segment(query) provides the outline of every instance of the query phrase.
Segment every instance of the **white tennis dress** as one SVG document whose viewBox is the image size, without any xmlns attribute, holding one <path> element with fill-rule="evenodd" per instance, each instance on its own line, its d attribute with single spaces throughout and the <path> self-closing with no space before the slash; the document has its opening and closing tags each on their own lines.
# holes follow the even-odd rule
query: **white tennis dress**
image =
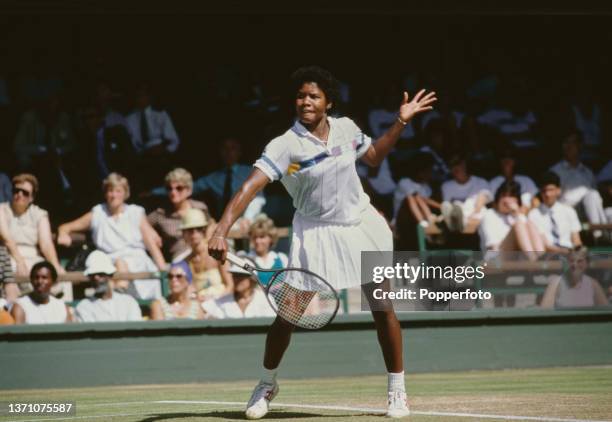
<svg viewBox="0 0 612 422">
<path fill-rule="evenodd" d="M 361 251 L 393 251 L 392 233 L 385 220 L 370 203 L 369 197 L 364 192 L 356 170 L 355 161 L 367 151 L 371 144 L 371 138 L 363 134 L 353 121 L 347 118 L 328 118 L 330 129 L 327 144 L 311 134 L 298 120 L 287 132 L 271 141 L 254 165 L 265 173 L 273 181 L 280 179 L 292 198 L 296 211 L 293 221 L 293 232 L 288 266 L 306 268 L 322 276 L 333 286 L 338 289 L 356 286 L 361 283 Z M 289 164 L 299 164 L 299 170 L 289 173 Z"/>
</svg>

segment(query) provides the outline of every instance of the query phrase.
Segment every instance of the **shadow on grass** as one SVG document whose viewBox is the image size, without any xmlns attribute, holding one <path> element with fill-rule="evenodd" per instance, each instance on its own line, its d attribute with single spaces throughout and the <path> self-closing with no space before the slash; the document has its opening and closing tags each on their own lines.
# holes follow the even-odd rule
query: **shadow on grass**
<svg viewBox="0 0 612 422">
<path fill-rule="evenodd" d="M 211 412 L 181 412 L 153 415 L 139 420 L 139 422 L 152 422 L 161 421 L 169 419 L 194 418 L 215 418 L 227 420 L 246 420 L 244 411 L 213 411 Z M 299 412 L 281 411 L 272 410 L 264 417 L 267 419 L 295 419 L 308 418 L 329 417 L 332 415 L 324 414 Z M 366 416 L 366 414 L 356 414 L 334 414 L 333 417 L 353 417 Z"/>
</svg>

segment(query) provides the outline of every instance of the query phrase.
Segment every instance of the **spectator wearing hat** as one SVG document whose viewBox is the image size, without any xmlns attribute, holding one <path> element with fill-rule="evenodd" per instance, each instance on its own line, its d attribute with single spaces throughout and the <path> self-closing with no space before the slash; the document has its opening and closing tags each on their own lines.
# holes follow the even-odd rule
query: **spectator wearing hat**
<svg viewBox="0 0 612 422">
<path fill-rule="evenodd" d="M 204 319 L 204 314 L 201 305 L 198 301 L 190 297 L 190 287 L 192 283 L 192 274 L 188 264 L 184 261 L 172 265 L 168 273 L 170 295 L 154 301 L 151 306 L 151 318 L 155 320 L 194 319 Z"/>
<path fill-rule="evenodd" d="M 44 261 L 34 264 L 30 273 L 30 281 L 33 287 L 33 291 L 29 294 L 18 299 L 11 309 L 11 315 L 14 319 L 16 324 L 38 324 L 61 323 L 72 321 L 72 317 L 68 307 L 64 302 L 52 296 L 51 291 L 52 285 L 57 282 L 57 272 L 55 267 L 49 261 Z"/>
<path fill-rule="evenodd" d="M 238 266 L 232 264 L 229 270 L 233 278 L 234 288 L 233 292 L 225 295 L 217 299 L 213 299 L 205 301 L 202 306 L 208 317 L 216 319 L 235 318 L 274 317 L 275 313 L 269 304 L 262 289 L 260 288 L 256 279 L 252 274 Z M 249 265 L 254 266 L 254 263 L 249 259 L 242 257 Z"/>
<path fill-rule="evenodd" d="M 82 322 L 105 322 L 128 321 L 138 321 L 142 320 L 142 315 L 138 304 L 132 296 L 122 293 L 113 290 L 113 284 L 112 277 L 116 270 L 111 258 L 103 252 L 96 250 L 89 255 L 86 261 L 86 268 L 84 273 L 89 279 L 94 289 L 93 296 L 81 300 L 77 306 L 75 312 L 77 321 Z"/>
<path fill-rule="evenodd" d="M 164 257 L 170 261 L 174 261 L 177 257 L 189 249 L 189 247 L 183 238 L 180 228 L 181 222 L 181 218 L 188 209 L 193 208 L 202 210 L 205 214 L 208 220 L 212 222 L 210 218 L 207 205 L 202 202 L 191 199 L 193 188 L 193 181 L 191 173 L 182 168 L 175 168 L 166 175 L 165 180 L 168 201 L 165 205 L 152 211 L 147 217 L 149 222 L 159 236 L 158 245 L 162 245 L 162 250 Z M 209 224 L 208 228 L 207 239 L 214 229 L 214 224 Z"/>
<path fill-rule="evenodd" d="M 575 247 L 582 246 L 580 235 L 581 226 L 576 212 L 573 208 L 557 201 L 561 194 L 561 185 L 559 177 L 556 173 L 550 171 L 543 174 L 539 182 L 539 193 L 542 202 L 537 208 L 533 208 L 529 213 L 528 218 L 539 231 L 544 241 L 546 251 L 549 252 L 566 254 Z"/>
<path fill-rule="evenodd" d="M 607 219 L 603 207 L 603 200 L 597 189 L 597 184 L 595 176 L 591 169 L 589 168 L 580 161 L 580 154 L 582 147 L 582 137 L 581 133 L 577 131 L 572 131 L 565 139 L 563 143 L 563 151 L 564 159 L 550 168 L 550 170 L 556 173 L 560 179 L 562 193 L 559 200 L 565 204 L 584 212 L 589 222 L 593 224 L 607 224 Z M 593 233 L 595 237 L 601 237 L 602 233 L 600 230 Z"/>
<path fill-rule="evenodd" d="M 204 212 L 198 209 L 192 208 L 186 211 L 183 216 L 180 228 L 184 239 L 190 248 L 184 260 L 192 272 L 194 289 L 197 293 L 198 300 L 202 301 L 212 298 L 217 298 L 232 291 L 233 287 L 233 281 L 229 271 L 229 263 L 221 264 L 208 254 L 207 227 L 209 223 Z"/>
<path fill-rule="evenodd" d="M 274 224 L 273 220 L 268 217 L 264 214 L 260 214 L 255 220 L 249 229 L 249 236 L 252 250 L 251 255 L 257 267 L 264 269 L 279 269 L 287 267 L 288 261 L 288 257 L 283 253 L 272 250 L 278 239 L 278 231 Z M 267 284 L 274 273 L 263 273 L 258 277 L 262 283 Z"/>
</svg>

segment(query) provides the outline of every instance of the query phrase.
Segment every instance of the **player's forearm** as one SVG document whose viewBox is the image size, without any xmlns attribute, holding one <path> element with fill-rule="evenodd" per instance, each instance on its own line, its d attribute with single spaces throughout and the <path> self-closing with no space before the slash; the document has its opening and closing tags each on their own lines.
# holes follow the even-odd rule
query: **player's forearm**
<svg viewBox="0 0 612 422">
<path fill-rule="evenodd" d="M 375 156 L 370 164 L 374 166 L 380 165 L 384 159 L 391 151 L 395 146 L 405 126 L 397 120 L 396 120 L 392 126 L 372 145 L 376 153 Z"/>
<path fill-rule="evenodd" d="M 242 215 L 250 203 L 256 196 L 257 192 L 244 186 L 237 192 L 228 204 L 218 225 L 213 235 L 216 236 L 226 237 L 229 231 L 238 218 Z"/>
<path fill-rule="evenodd" d="M 260 169 L 255 168 L 248 178 L 232 198 L 224 211 L 222 216 L 213 235 L 217 237 L 226 237 L 229 231 L 238 218 L 242 215 L 248 206 L 255 197 L 266 185 L 271 180 Z"/>
</svg>

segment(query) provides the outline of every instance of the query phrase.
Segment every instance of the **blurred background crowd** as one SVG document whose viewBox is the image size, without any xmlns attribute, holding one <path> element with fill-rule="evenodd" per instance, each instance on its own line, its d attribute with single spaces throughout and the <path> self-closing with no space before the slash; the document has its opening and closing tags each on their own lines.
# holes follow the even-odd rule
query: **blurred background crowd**
<svg viewBox="0 0 612 422">
<path fill-rule="evenodd" d="M 258 316 L 270 314 L 251 278 L 230 265 L 220 265 L 206 254 L 206 239 L 232 195 L 246 178 L 266 143 L 292 125 L 294 93 L 286 90 L 292 70 L 307 63 L 326 67 L 338 78 L 341 96 L 334 113 L 350 117 L 375 140 L 394 122 L 403 91 L 435 90 L 439 99 L 434 110 L 408 123 L 396 148 L 378 169 L 356 166 L 367 193 L 394 230 L 397 250 L 416 250 L 418 226 L 437 247 L 535 252 L 534 261 L 544 252 L 563 253 L 581 246 L 611 246 L 612 213 L 612 133 L 610 129 L 612 55 L 607 47 L 612 39 L 604 21 L 595 17 L 436 17 L 432 27 L 423 19 L 406 20 L 405 16 L 331 16 L 326 17 L 238 16 L 227 17 L 119 16 L 2 18 L 0 86 L 0 234 L 16 275 L 30 276 L 34 295 L 4 285 L 5 304 L 21 303 L 11 317 L 27 323 L 27 310 L 36 306 L 36 292 L 66 270 L 83 271 L 92 278 L 89 292 L 51 286 L 46 290 L 70 303 L 89 295 L 91 302 L 68 309 L 58 304 L 51 313 L 61 319 L 106 320 L 105 313 L 117 318 L 117 307 L 125 311 L 121 318 L 141 319 L 136 299 L 150 301 L 149 318 Z M 277 244 L 279 228 L 290 227 L 294 207 L 281 184 L 271 184 L 251 205 L 234 230 L 248 240 L 238 246 L 260 266 L 279 268 L 286 264 L 286 243 Z M 119 281 L 107 289 L 109 277 L 116 272 L 150 272 L 170 270 L 169 295 L 164 299 L 160 283 Z M 590 289 L 594 304 L 602 304 L 608 293 L 606 285 Z M 279 37 L 296 39 L 291 52 L 276 45 Z M 108 300 L 113 296 L 123 304 L 111 309 Z"/>
</svg>

